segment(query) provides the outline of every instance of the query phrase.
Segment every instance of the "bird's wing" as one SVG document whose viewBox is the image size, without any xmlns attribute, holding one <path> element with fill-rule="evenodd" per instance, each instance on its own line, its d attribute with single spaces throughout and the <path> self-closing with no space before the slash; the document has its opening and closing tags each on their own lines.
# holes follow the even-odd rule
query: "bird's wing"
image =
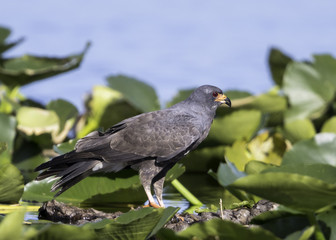
<svg viewBox="0 0 336 240">
<path fill-rule="evenodd" d="M 79 141 L 76 146 L 77 151 L 92 152 L 99 153 L 106 162 L 121 161 L 128 161 L 151 157 L 156 158 L 158 162 L 168 160 L 180 154 L 183 154 L 192 148 L 201 136 L 200 128 L 195 122 L 193 116 L 187 114 L 169 110 L 163 110 L 142 114 L 125 120 L 109 129 L 104 133 L 94 132 Z"/>
</svg>

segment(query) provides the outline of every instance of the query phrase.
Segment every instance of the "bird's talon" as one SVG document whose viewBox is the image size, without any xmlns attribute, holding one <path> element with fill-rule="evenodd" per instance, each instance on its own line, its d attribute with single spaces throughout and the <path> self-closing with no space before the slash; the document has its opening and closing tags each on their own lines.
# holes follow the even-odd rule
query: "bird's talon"
<svg viewBox="0 0 336 240">
<path fill-rule="evenodd" d="M 162 207 L 160 206 L 155 203 L 150 202 L 149 204 L 143 206 L 144 208 L 147 207 L 160 208 Z"/>
</svg>

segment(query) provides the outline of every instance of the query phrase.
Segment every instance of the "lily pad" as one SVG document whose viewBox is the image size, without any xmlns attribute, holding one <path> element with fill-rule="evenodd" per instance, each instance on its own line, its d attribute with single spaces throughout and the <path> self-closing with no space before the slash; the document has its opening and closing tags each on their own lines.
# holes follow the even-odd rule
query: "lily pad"
<svg viewBox="0 0 336 240">
<path fill-rule="evenodd" d="M 278 172 L 295 173 L 306 176 L 310 176 L 319 179 L 328 183 L 332 184 L 336 182 L 336 167 L 331 166 L 327 164 L 300 164 L 296 165 L 288 164 L 287 165 L 283 165 L 278 167 L 269 167 L 263 170 L 262 173 L 271 172 Z"/>
<path fill-rule="evenodd" d="M 286 136 L 291 142 L 295 142 L 312 138 L 316 133 L 315 128 L 311 120 L 307 119 L 299 119 L 288 122 L 286 122 L 284 126 L 284 132 Z"/>
<path fill-rule="evenodd" d="M 271 211 L 265 212 L 253 218 L 251 222 L 260 226 L 265 229 L 270 231 L 282 239 L 287 239 L 285 240 L 291 239 L 295 240 L 300 239 L 299 237 L 293 238 L 287 238 L 295 233 L 298 237 L 302 235 L 302 229 L 307 229 L 310 225 L 310 224 L 307 218 L 304 214 L 295 214 L 284 211 L 278 210 Z M 283 208 L 283 206 L 280 207 Z"/>
<path fill-rule="evenodd" d="M 90 44 L 88 43 L 85 48 L 81 53 L 74 55 L 68 57 L 62 58 L 40 57 L 31 55 L 25 55 L 19 58 L 15 58 L 3 59 L 2 64 L 0 67 L 0 78 L 2 83 L 8 86 L 12 87 L 20 85 L 21 86 L 28 84 L 32 82 L 47 78 L 53 76 L 69 71 L 78 67 L 81 63 L 85 54 L 89 48 Z"/>
<path fill-rule="evenodd" d="M 253 160 L 251 161 L 249 161 L 245 166 L 245 172 L 250 175 L 251 174 L 256 174 L 260 173 L 269 168 L 277 167 L 275 165 L 266 163 L 264 162 Z"/>
<path fill-rule="evenodd" d="M 59 119 L 57 115 L 54 111 L 50 111 L 39 108 L 31 107 L 21 107 L 17 113 L 18 129 L 25 133 L 27 135 L 41 135 L 45 133 L 50 133 L 55 136 L 59 130 L 60 123 Z"/>
<path fill-rule="evenodd" d="M 323 221 L 331 230 L 330 237 L 329 239 L 336 239 L 336 210 L 334 209 L 332 210 L 323 212 L 318 215 L 317 218 L 319 221 Z"/>
<path fill-rule="evenodd" d="M 291 107 L 289 109 L 286 113 L 286 120 L 291 121 L 297 119 L 302 119 L 307 118 L 314 119 L 320 117 L 325 112 L 328 105 L 333 99 L 335 89 L 331 82 L 323 78 L 323 73 L 319 71 L 312 66 L 305 63 L 293 62 L 288 65 L 284 77 L 283 87 L 284 93 L 288 96 Z"/>
<path fill-rule="evenodd" d="M 293 146 L 293 148 L 287 152 L 284 156 L 282 164 L 285 165 L 291 165 L 291 164 L 295 165 L 302 164 L 300 165 L 310 164 L 314 164 L 318 163 L 327 164 L 336 167 L 336 160 L 335 156 L 336 146 L 336 134 L 330 133 L 319 133 L 312 139 L 307 140 L 299 142 Z"/>
<path fill-rule="evenodd" d="M 247 228 L 239 224 L 236 224 L 228 221 L 224 221 L 219 219 L 215 219 L 200 223 L 195 223 L 185 230 L 177 233 L 175 233 L 171 230 L 165 229 L 161 229 L 157 236 L 159 239 L 166 240 L 175 239 L 179 240 L 194 239 L 216 239 L 239 240 L 243 239 L 256 240 L 280 240 L 270 232 L 261 228 Z"/>
<path fill-rule="evenodd" d="M 314 66 L 322 76 L 322 78 L 329 82 L 333 84 L 334 88 L 336 88 L 336 77 L 335 79 L 336 73 L 336 59 L 332 57 L 332 56 L 328 54 L 323 54 L 325 55 L 314 55 Z"/>
<path fill-rule="evenodd" d="M 263 113 L 266 118 L 266 126 L 276 126 L 283 123 L 283 117 L 284 113 L 287 108 L 287 101 L 285 97 L 281 95 L 279 87 L 275 87 L 269 91 L 269 92 L 255 96 L 249 95 L 245 96 L 247 97 L 232 100 L 232 106 L 235 108 L 246 109 L 259 110 Z M 230 96 L 230 100 L 232 95 L 227 95 Z M 231 110 L 227 111 L 228 112 Z"/>
<path fill-rule="evenodd" d="M 74 150 L 74 148 L 77 142 L 77 139 L 71 139 L 71 140 L 56 145 L 55 144 L 53 148 L 55 152 L 57 152 L 59 154 L 64 154 L 73 150 Z"/>
<path fill-rule="evenodd" d="M 94 86 L 92 94 L 90 101 L 88 102 L 89 110 L 88 123 L 78 132 L 77 137 L 81 138 L 85 136 L 89 133 L 100 128 L 106 129 L 119 122 L 125 119 L 141 113 L 141 112 L 125 100 L 125 99 L 121 93 L 108 87 L 102 86 Z"/>
<path fill-rule="evenodd" d="M 63 141 L 66 137 L 67 135 L 74 125 L 78 114 L 78 111 L 76 107 L 72 104 L 71 103 L 61 99 L 60 99 L 49 102 L 48 105 L 45 107 L 49 110 L 53 111 L 57 114 L 59 121 L 59 129 L 60 129 L 56 136 L 54 137 L 54 141 L 55 143 L 59 143 Z"/>
<path fill-rule="evenodd" d="M 47 240 L 51 238 L 55 240 L 71 239 L 76 240 L 94 240 L 99 239 L 94 230 L 88 229 L 84 229 L 86 228 L 76 226 L 64 224 L 43 224 L 40 223 L 36 224 L 32 224 L 30 228 L 36 230 L 32 233 L 28 234 L 27 232 L 26 235 L 33 235 L 35 237 L 31 239 L 36 239 Z M 42 225 L 44 227 L 42 227 L 38 225 Z"/>
<path fill-rule="evenodd" d="M 111 88 L 121 93 L 128 102 L 139 110 L 143 112 L 147 112 L 154 111 L 160 109 L 159 101 L 155 91 L 152 87 L 144 83 L 133 78 L 128 77 L 121 75 L 111 76 L 107 78 L 108 84 Z"/>
<path fill-rule="evenodd" d="M 321 132 L 325 132 L 334 133 L 336 134 L 336 116 L 335 116 L 333 117 L 332 117 L 325 122 L 322 127 Z"/>
<path fill-rule="evenodd" d="M 260 111 L 256 110 L 239 110 L 223 117 L 219 117 L 215 119 L 212 126 L 207 140 L 219 144 L 231 144 L 235 141 L 244 139 L 246 140 L 250 140 L 260 127 L 262 115 Z"/>
<path fill-rule="evenodd" d="M 313 177 L 293 173 L 275 172 L 266 172 L 268 173 L 254 174 L 241 178 L 240 178 L 229 186 L 233 188 L 243 190 L 247 192 L 258 196 L 284 205 L 304 212 L 313 212 L 330 205 L 336 203 L 336 184 L 331 184 Z"/>
<path fill-rule="evenodd" d="M 96 233 L 99 237 L 101 239 L 147 239 L 154 235 L 163 227 L 165 223 L 171 219 L 174 214 L 178 211 L 178 208 L 169 207 L 165 209 L 144 208 L 137 210 L 132 210 L 122 215 L 115 220 L 110 223 L 106 225 L 101 229 L 96 229 Z M 84 226 L 84 230 L 88 226 Z"/>
<path fill-rule="evenodd" d="M 20 105 L 24 100 L 25 102 L 25 98 L 20 92 L 20 88 L 18 87 L 11 88 L 4 85 L 0 85 L 0 112 L 3 113 L 10 115 L 14 113 L 20 106 Z"/>
<path fill-rule="evenodd" d="M 208 173 L 217 180 L 219 184 L 223 186 L 234 196 L 238 199 L 242 201 L 246 201 L 253 200 L 253 196 L 250 195 L 243 191 L 238 190 L 230 187 L 229 185 L 236 181 L 236 180 L 245 176 L 247 175 L 245 173 L 238 170 L 233 163 L 232 163 L 227 159 L 226 158 L 226 163 L 220 163 L 219 167 L 218 168 L 217 173 L 213 173 L 211 169 Z"/>
<path fill-rule="evenodd" d="M 146 197 L 138 176 L 131 170 L 127 171 L 125 170 L 119 173 L 106 175 L 94 175 L 86 178 L 57 197 L 58 202 L 59 201 L 70 203 L 81 203 L 91 205 L 97 205 L 99 206 L 108 205 L 112 203 L 136 203 L 136 204 L 145 202 Z M 51 179 L 46 179 L 41 181 L 33 181 L 25 185 L 25 190 L 21 200 L 30 201 L 34 201 L 41 202 L 48 201 L 54 198 L 55 193 L 50 192 L 51 185 L 55 182 Z"/>
<path fill-rule="evenodd" d="M 168 107 L 170 107 L 175 104 L 184 100 L 186 100 L 195 89 L 196 88 L 193 88 L 189 89 L 185 89 L 178 91 L 178 93 L 173 97 L 174 98 L 165 105 Z"/>
<path fill-rule="evenodd" d="M 281 112 L 285 111 L 287 108 L 287 102 L 285 97 L 278 94 L 270 93 L 266 93 L 264 94 L 258 95 L 250 105 L 254 108 L 260 110 L 264 113 L 268 113 Z"/>
<path fill-rule="evenodd" d="M 187 172 L 199 173 L 203 172 L 203 173 L 208 171 L 209 169 L 213 169 L 213 170 L 217 169 L 219 163 L 224 160 L 224 158 L 225 146 L 207 146 L 205 147 L 199 147 L 199 148 L 195 150 L 190 152 L 187 156 L 182 159 L 182 163 L 183 163 L 185 167 Z"/>
<path fill-rule="evenodd" d="M 0 165 L 0 202 L 3 203 L 17 203 L 21 197 L 23 192 L 24 185 L 23 178 L 19 170 L 13 165 L 9 163 L 5 163 L 1 162 Z M 1 153 L 4 154 L 6 153 Z"/>
<path fill-rule="evenodd" d="M 10 42 L 6 42 L 6 40 L 10 34 L 11 32 L 11 30 L 7 28 L 1 27 L 0 28 L 0 55 L 4 52 L 20 43 L 25 39 L 21 38 L 15 41 Z"/>
<path fill-rule="evenodd" d="M 0 230 L 1 234 L 0 238 L 5 240 L 6 239 L 23 239 L 23 225 L 22 223 L 24 219 L 25 210 L 24 209 L 20 209 L 9 214 L 1 221 L 0 226 Z"/>
<path fill-rule="evenodd" d="M 288 64 L 293 61 L 291 57 L 288 56 L 279 50 L 280 49 L 273 48 L 269 51 L 268 61 L 272 76 L 272 78 L 277 85 L 282 86 L 284 73 L 285 73 L 285 70 Z"/>
<path fill-rule="evenodd" d="M 233 163 L 231 163 L 227 158 L 226 160 L 226 164 L 221 163 L 218 168 L 217 173 L 217 179 L 220 184 L 225 187 L 229 186 L 231 184 L 238 179 L 247 175 L 245 173 L 238 170 Z"/>
<path fill-rule="evenodd" d="M 5 142 L 7 145 L 8 150 L 11 152 L 13 148 L 13 144 L 16 133 L 16 121 L 15 117 L 8 115 L 0 113 L 0 133 L 1 131 L 0 138 L 0 142 Z"/>
</svg>

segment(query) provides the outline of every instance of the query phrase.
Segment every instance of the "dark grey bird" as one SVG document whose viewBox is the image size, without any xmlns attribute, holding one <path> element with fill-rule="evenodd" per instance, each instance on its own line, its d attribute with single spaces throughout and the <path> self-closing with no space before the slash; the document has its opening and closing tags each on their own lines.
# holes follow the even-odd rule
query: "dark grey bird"
<svg viewBox="0 0 336 240">
<path fill-rule="evenodd" d="M 176 162 L 196 147 L 207 137 L 217 109 L 222 103 L 231 106 L 231 100 L 224 95 L 219 88 L 209 85 L 205 85 L 198 88 L 185 100 L 176 104 L 169 108 L 157 111 L 145 113 L 126 119 L 108 129 L 106 132 L 94 131 L 78 141 L 73 151 L 56 157 L 37 167 L 35 171 L 45 170 L 35 180 L 41 180 L 51 176 L 59 177 L 58 181 L 53 184 L 51 191 L 59 190 L 55 196 L 59 195 L 86 177 L 97 172 L 117 172 L 128 167 L 139 171 L 139 177 L 149 201 L 149 205 L 153 207 L 164 207 L 162 195 L 165 176 L 168 170 L 174 166 Z M 153 187 L 159 205 L 156 204 L 151 191 Z"/>
</svg>

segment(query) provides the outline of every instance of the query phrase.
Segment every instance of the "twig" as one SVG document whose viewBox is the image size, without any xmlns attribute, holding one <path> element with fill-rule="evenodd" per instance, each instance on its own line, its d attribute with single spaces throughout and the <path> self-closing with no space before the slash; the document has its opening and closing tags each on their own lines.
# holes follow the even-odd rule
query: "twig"
<svg viewBox="0 0 336 240">
<path fill-rule="evenodd" d="M 221 197 L 219 201 L 220 209 L 220 216 L 222 220 L 224 220 L 224 216 L 223 209 L 222 200 Z"/>
</svg>

